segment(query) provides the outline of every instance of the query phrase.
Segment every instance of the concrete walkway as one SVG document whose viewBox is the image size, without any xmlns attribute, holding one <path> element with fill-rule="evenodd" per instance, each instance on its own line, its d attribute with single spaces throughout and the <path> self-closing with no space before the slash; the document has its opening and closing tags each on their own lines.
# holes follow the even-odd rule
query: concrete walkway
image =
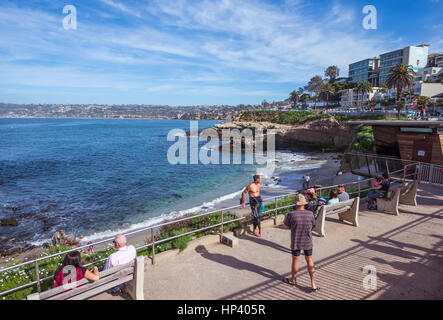
<svg viewBox="0 0 443 320">
<path fill-rule="evenodd" d="M 421 185 L 418 197 L 418 207 L 400 205 L 400 217 L 366 210 L 366 204 L 361 205 L 362 209 L 359 216 L 360 224 L 358 228 L 341 223 L 333 216 L 327 218 L 325 238 L 314 237 L 314 259 L 316 266 L 317 285 L 322 289 L 316 293 L 311 293 L 309 277 L 304 259 L 301 261 L 297 287 L 291 287 L 280 280 L 285 276 L 290 275 L 291 257 L 289 249 L 290 231 L 279 227 L 268 228 L 263 231 L 263 238 L 257 238 L 250 235 L 242 236 L 239 241 L 239 247 L 235 249 L 219 244 L 198 247 L 187 253 L 177 255 L 154 266 L 148 264 L 145 275 L 145 299 L 177 300 L 224 299 L 246 300 L 339 299 L 443 299 L 443 188 Z M 368 266 L 375 266 L 377 274 L 376 289 L 364 289 L 363 283 L 365 276 L 362 269 Z M 93 299 L 124 299 L 106 294 L 101 294 Z"/>
</svg>

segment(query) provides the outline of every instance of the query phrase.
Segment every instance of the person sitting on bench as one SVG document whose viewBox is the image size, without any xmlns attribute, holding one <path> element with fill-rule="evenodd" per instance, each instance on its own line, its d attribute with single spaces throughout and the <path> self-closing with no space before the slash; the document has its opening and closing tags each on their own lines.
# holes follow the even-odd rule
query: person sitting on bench
<svg viewBox="0 0 443 320">
<path fill-rule="evenodd" d="M 377 198 L 386 198 L 390 185 L 389 179 L 389 175 L 387 173 L 383 173 L 381 177 L 381 184 L 374 185 L 374 189 L 368 196 L 368 210 L 377 210 Z"/>
<path fill-rule="evenodd" d="M 89 279 L 87 280 L 95 281 L 99 279 L 99 271 L 96 266 L 91 273 L 87 268 L 82 266 L 81 261 L 81 256 L 79 251 L 72 251 L 74 252 L 67 253 L 62 263 L 56 271 L 54 278 L 54 287 L 58 287 L 69 283 L 78 281 L 84 278 Z"/>
<path fill-rule="evenodd" d="M 340 202 L 338 196 L 338 191 L 334 189 L 330 191 L 329 197 L 326 203 L 326 205 L 330 205 L 335 204 Z"/>
<path fill-rule="evenodd" d="M 127 246 L 127 238 L 123 235 L 118 235 L 113 242 L 116 250 L 116 252 L 110 255 L 107 260 L 104 269 L 105 270 L 121 265 L 127 264 L 136 258 L 136 250 L 133 245 Z M 109 292 L 113 295 L 118 295 L 122 293 L 122 289 L 118 286 L 114 288 Z"/>
</svg>

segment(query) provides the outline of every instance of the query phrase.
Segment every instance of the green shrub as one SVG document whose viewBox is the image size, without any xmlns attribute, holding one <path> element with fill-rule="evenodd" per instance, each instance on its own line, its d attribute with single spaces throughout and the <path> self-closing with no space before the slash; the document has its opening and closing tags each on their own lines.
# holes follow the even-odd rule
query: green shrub
<svg viewBox="0 0 443 320">
<path fill-rule="evenodd" d="M 374 145 L 374 141 L 373 130 L 371 126 L 369 126 L 359 125 L 356 131 L 356 137 L 352 144 L 352 149 L 359 151 L 359 152 L 368 153 L 372 152 Z"/>
</svg>

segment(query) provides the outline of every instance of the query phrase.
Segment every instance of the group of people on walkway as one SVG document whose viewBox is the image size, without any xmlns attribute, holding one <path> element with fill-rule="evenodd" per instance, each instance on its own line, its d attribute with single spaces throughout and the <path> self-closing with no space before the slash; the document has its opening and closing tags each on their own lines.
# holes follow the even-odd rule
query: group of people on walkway
<svg viewBox="0 0 443 320">
<path fill-rule="evenodd" d="M 315 226 L 315 214 L 320 206 L 327 205 L 349 200 L 349 195 L 346 191 L 344 185 L 339 185 L 337 189 L 331 190 L 328 198 L 318 198 L 314 188 L 309 188 L 309 178 L 304 177 L 304 187 L 306 187 L 304 194 L 300 193 L 296 196 L 295 202 L 296 210 L 287 214 L 284 221 L 284 225 L 291 230 L 291 245 L 292 259 L 291 278 L 284 278 L 283 281 L 288 284 L 294 286 L 296 285 L 296 277 L 299 267 L 299 261 L 302 250 L 305 256 L 311 280 L 311 288 L 314 292 L 320 289 L 315 282 L 315 268 L 312 256 L 313 252 L 312 230 Z M 244 209 L 246 205 L 245 197 L 248 193 L 253 220 L 253 234 L 258 237 L 262 237 L 262 230 L 260 220 L 260 209 L 263 204 L 260 192 L 260 185 L 262 180 L 260 175 L 253 175 L 253 182 L 246 187 L 242 193 L 241 204 Z"/>
<path fill-rule="evenodd" d="M 319 209 L 324 205 L 329 205 L 341 202 L 347 201 L 351 198 L 345 189 L 345 185 L 341 184 L 335 189 L 331 190 L 328 198 L 322 198 L 317 196 L 316 189 L 309 187 L 310 178 L 304 175 L 303 182 L 304 192 L 297 194 L 295 201 L 296 210 L 289 213 L 285 216 L 284 225 L 291 230 L 291 247 L 292 257 L 291 278 L 284 278 L 283 281 L 288 284 L 294 286 L 296 285 L 296 278 L 299 267 L 299 261 L 302 250 L 303 251 L 311 280 L 311 288 L 314 292 L 320 289 L 315 282 L 315 268 L 313 260 L 313 250 L 312 231 L 315 226 L 315 219 Z M 252 183 L 246 187 L 242 194 L 241 202 L 243 209 L 245 206 L 245 195 L 249 194 L 250 203 L 253 219 L 253 234 L 259 237 L 262 237 L 259 208 L 263 205 L 260 193 L 261 175 L 254 175 Z M 382 176 L 377 177 L 373 185 L 373 189 L 368 196 L 368 210 L 377 210 L 376 199 L 382 197 L 386 197 L 390 186 L 390 177 L 386 172 Z M 257 227 L 259 230 L 258 234 L 256 231 Z"/>
</svg>

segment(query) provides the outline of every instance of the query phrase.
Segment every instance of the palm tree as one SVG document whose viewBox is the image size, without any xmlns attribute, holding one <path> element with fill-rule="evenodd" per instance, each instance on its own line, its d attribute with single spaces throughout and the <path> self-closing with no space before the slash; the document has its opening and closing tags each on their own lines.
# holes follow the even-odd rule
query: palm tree
<svg viewBox="0 0 443 320">
<path fill-rule="evenodd" d="M 397 103 L 398 119 L 400 119 L 401 112 L 402 106 L 400 103 L 401 98 L 403 89 L 410 88 L 413 84 L 414 77 L 415 73 L 412 69 L 412 66 L 407 66 L 400 63 L 395 66 L 391 68 L 390 72 L 386 81 L 387 86 L 389 89 L 396 88 L 397 92 Z"/>
<path fill-rule="evenodd" d="M 405 101 L 407 106 L 411 106 L 412 102 L 412 100 L 418 96 L 414 91 L 410 90 L 406 91 L 405 90 L 402 94 L 402 97 L 407 101 Z"/>
<path fill-rule="evenodd" d="M 309 94 L 305 93 L 300 97 L 300 100 L 304 103 L 309 100 L 310 100 L 311 96 Z"/>
<path fill-rule="evenodd" d="M 297 105 L 299 101 L 300 97 L 300 92 L 295 90 L 291 93 L 290 98 L 290 99 L 293 104 L 294 109 Z"/>
<path fill-rule="evenodd" d="M 323 91 L 322 92 L 325 96 L 326 94 L 327 106 L 329 106 L 329 99 L 330 95 L 336 94 L 335 93 L 335 87 L 333 85 L 329 84 L 327 84 L 327 85 L 323 87 Z"/>
<path fill-rule="evenodd" d="M 329 83 L 334 83 L 336 78 L 339 76 L 340 70 L 337 66 L 333 65 L 335 66 L 329 66 L 325 71 L 325 76 L 330 78 Z"/>
<path fill-rule="evenodd" d="M 421 117 L 422 119 L 424 117 L 424 113 L 427 106 L 431 104 L 432 102 L 431 98 L 424 96 L 419 96 L 417 100 L 417 107 L 420 111 Z"/>
<path fill-rule="evenodd" d="M 361 101 L 361 105 L 363 108 L 364 102 L 364 95 L 367 93 L 371 93 L 373 92 L 373 88 L 371 84 L 367 81 L 358 82 L 355 88 L 359 94 L 361 91 L 361 97 L 362 95 Z M 369 102 L 369 99 L 368 100 Z"/>
<path fill-rule="evenodd" d="M 314 102 L 314 110 L 316 110 L 316 105 L 318 101 L 319 103 L 319 98 L 320 94 L 318 93 L 317 93 L 313 96 L 311 96 L 311 97 Z"/>
</svg>

